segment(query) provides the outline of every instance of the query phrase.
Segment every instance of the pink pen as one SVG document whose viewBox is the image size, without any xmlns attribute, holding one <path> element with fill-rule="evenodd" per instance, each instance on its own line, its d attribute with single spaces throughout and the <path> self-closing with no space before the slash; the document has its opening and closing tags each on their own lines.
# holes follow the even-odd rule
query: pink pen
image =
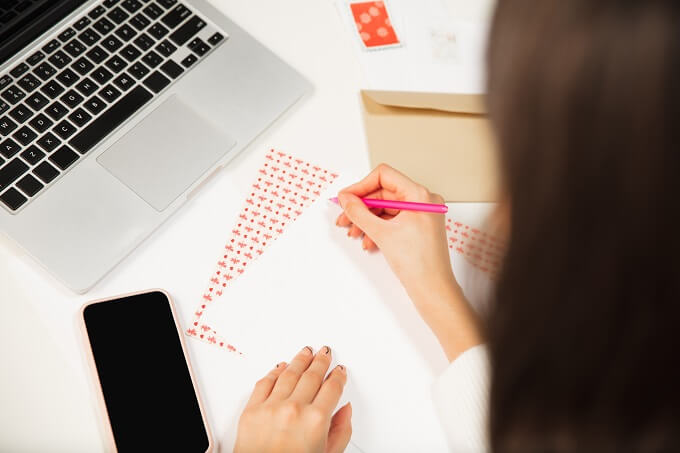
<svg viewBox="0 0 680 453">
<path fill-rule="evenodd" d="M 390 200 L 363 198 L 361 199 L 368 208 L 378 208 L 402 210 L 425 212 L 445 214 L 449 211 L 447 205 L 437 204 L 421 203 Z M 339 204 L 337 197 L 329 198 L 329 200 L 337 204 Z"/>
</svg>

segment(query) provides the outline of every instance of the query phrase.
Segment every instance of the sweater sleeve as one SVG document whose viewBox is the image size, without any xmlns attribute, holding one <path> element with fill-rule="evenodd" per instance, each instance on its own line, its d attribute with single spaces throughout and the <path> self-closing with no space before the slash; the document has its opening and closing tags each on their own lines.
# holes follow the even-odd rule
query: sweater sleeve
<svg viewBox="0 0 680 453">
<path fill-rule="evenodd" d="M 484 452 L 489 451 L 488 434 L 488 413 L 489 371 L 488 352 L 486 346 L 481 345 L 469 349 L 452 362 L 445 371 L 435 382 L 433 389 L 434 404 L 443 428 L 446 434 L 451 451 L 460 452 Z"/>
</svg>

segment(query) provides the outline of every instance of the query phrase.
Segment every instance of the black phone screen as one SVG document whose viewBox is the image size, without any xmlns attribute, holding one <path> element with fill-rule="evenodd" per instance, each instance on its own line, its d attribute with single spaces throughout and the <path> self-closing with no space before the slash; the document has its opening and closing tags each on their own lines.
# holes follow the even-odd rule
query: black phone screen
<svg viewBox="0 0 680 453">
<path fill-rule="evenodd" d="M 150 451 L 204 452 L 208 449 L 209 441 L 187 363 L 182 348 L 179 335 L 167 296 L 161 292 L 151 292 L 88 305 L 84 310 L 83 315 L 116 445 L 119 452 Z"/>
</svg>

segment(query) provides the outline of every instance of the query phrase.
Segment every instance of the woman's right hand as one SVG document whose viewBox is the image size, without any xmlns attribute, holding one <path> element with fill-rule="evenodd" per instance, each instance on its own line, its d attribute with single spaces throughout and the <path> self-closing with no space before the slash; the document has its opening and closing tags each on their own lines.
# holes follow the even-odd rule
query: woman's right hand
<svg viewBox="0 0 680 453">
<path fill-rule="evenodd" d="M 452 272 L 447 242 L 444 216 L 440 214 L 384 209 L 368 209 L 359 198 L 368 198 L 440 204 L 445 202 L 441 195 L 434 194 L 388 165 L 381 164 L 362 180 L 340 191 L 337 198 L 344 211 L 337 219 L 337 226 L 349 227 L 348 236 L 356 238 L 363 237 L 362 244 L 365 250 L 380 249 L 391 268 L 403 285 L 421 315 L 438 337 L 450 360 L 469 347 L 481 343 L 481 337 L 474 312 L 470 309 Z M 452 339 L 452 330 L 457 330 Z"/>
</svg>

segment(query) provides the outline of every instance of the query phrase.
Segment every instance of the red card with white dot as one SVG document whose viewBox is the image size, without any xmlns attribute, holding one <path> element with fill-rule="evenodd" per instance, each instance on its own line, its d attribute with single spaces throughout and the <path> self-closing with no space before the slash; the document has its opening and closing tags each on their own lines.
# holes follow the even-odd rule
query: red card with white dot
<svg viewBox="0 0 680 453">
<path fill-rule="evenodd" d="M 382 1 L 370 1 L 366 2 L 354 2 L 349 5 L 359 38 L 366 49 L 378 49 L 392 46 L 399 45 L 400 41 L 393 27 L 392 21 L 387 9 L 386 4 Z"/>
<path fill-rule="evenodd" d="M 264 163 L 250 187 L 247 196 L 216 263 L 216 267 L 211 276 L 194 315 L 194 319 L 186 333 L 190 336 L 235 353 L 240 353 L 235 346 L 231 344 L 211 327 L 202 321 L 205 310 L 227 292 L 232 282 L 246 271 L 252 261 L 260 257 L 271 243 L 283 234 L 284 230 L 304 212 L 339 175 L 282 152 L 271 150 L 266 154 Z"/>
<path fill-rule="evenodd" d="M 447 216 L 446 221 L 447 238 L 450 254 L 460 254 L 473 266 L 486 274 L 494 281 L 500 269 L 505 249 L 505 244 L 499 239 L 488 233 L 455 220 Z"/>
</svg>

